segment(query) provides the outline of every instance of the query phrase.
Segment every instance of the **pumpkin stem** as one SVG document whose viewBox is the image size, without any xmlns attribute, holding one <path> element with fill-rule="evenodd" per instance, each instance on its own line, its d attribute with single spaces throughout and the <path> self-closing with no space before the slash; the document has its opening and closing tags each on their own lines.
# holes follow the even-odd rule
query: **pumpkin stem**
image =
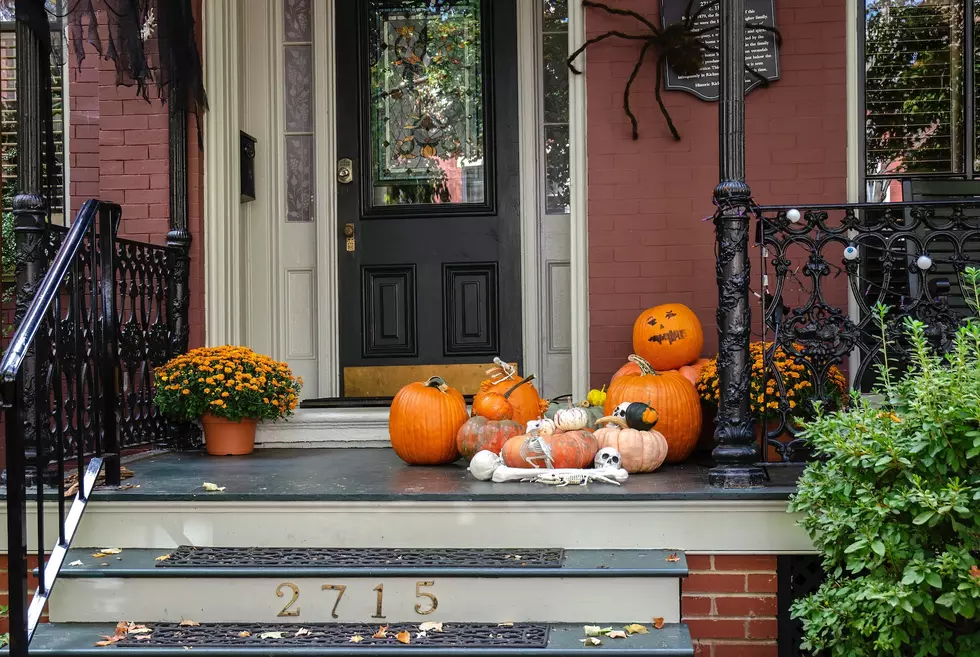
<svg viewBox="0 0 980 657">
<path fill-rule="evenodd" d="M 608 425 L 609 424 L 615 425 L 621 429 L 624 429 L 628 427 L 626 421 L 619 417 L 613 416 L 605 416 L 598 419 L 595 424 L 597 425 L 604 424 Z"/>
<path fill-rule="evenodd" d="M 526 377 L 513 386 L 508 390 L 503 395 L 505 399 L 508 399 L 511 394 L 518 388 L 523 385 L 530 382 L 535 378 L 533 374 Z"/>
<path fill-rule="evenodd" d="M 635 354 L 631 354 L 627 359 L 637 365 L 640 369 L 642 375 L 660 375 L 650 364 L 650 363 L 641 357 Z"/>
<path fill-rule="evenodd" d="M 448 391 L 449 387 L 445 380 L 441 377 L 437 376 L 432 376 L 423 384 L 427 387 L 431 387 L 438 388 L 441 392 L 445 393 Z"/>
</svg>

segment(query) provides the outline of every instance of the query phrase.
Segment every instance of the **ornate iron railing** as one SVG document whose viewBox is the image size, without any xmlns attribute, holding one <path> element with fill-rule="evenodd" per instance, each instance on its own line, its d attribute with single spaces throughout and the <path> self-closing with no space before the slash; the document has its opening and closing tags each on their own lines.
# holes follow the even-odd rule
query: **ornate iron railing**
<svg viewBox="0 0 980 657">
<path fill-rule="evenodd" d="M 782 462 L 805 460 L 809 455 L 804 439 L 798 437 L 799 421 L 812 413 L 814 399 L 832 406 L 842 404 L 848 387 L 868 393 L 875 382 L 887 343 L 889 363 L 901 366 L 907 350 L 903 329 L 905 317 L 923 320 L 934 348 L 945 352 L 965 317 L 977 312 L 971 292 L 963 290 L 963 271 L 970 266 L 980 266 L 980 202 L 933 201 L 915 203 L 851 204 L 798 207 L 755 207 L 756 237 L 754 248 L 761 273 L 752 291 L 762 307 L 755 317 L 753 355 L 762 360 L 754 371 L 749 396 L 759 433 L 764 430 L 763 461 Z M 875 318 L 878 303 L 890 307 L 883 332 Z"/>
<path fill-rule="evenodd" d="M 15 199 L 17 302 L 17 328 L 0 365 L 5 422 L 9 600 L 11 654 L 24 656 L 92 491 L 102 476 L 107 486 L 119 485 L 123 452 L 174 438 L 174 429 L 164 421 L 152 401 L 152 368 L 170 358 L 185 341 L 186 311 L 186 281 L 180 282 L 178 273 L 186 270 L 186 248 L 142 243 L 115 238 L 122 214 L 118 205 L 88 200 L 69 229 L 46 223 L 43 200 L 40 196 L 22 195 Z M 27 496 L 33 497 L 36 504 L 38 587 L 28 607 Z M 58 533 L 53 550 L 46 551 L 45 504 L 57 506 Z"/>
</svg>

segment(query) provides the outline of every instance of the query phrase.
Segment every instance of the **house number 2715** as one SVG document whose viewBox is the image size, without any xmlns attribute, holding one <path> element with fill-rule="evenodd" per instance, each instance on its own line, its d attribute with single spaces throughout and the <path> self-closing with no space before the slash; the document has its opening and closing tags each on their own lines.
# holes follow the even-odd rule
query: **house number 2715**
<svg viewBox="0 0 980 657">
<path fill-rule="evenodd" d="M 289 598 L 287 603 L 277 615 L 279 617 L 300 617 L 300 608 L 297 604 L 300 594 L 299 586 L 291 582 L 283 582 L 276 587 L 276 595 L 280 598 Z M 422 601 L 414 605 L 415 612 L 420 615 L 427 615 L 433 613 L 438 608 L 438 598 L 431 592 L 421 589 L 434 586 L 434 581 L 417 581 L 415 587 L 416 597 Z M 336 597 L 330 615 L 335 619 L 339 618 L 337 611 L 347 589 L 346 585 L 325 584 L 320 588 L 324 591 L 336 591 Z M 376 594 L 376 601 L 375 612 L 371 617 L 377 619 L 384 619 L 383 607 L 384 585 L 379 583 L 373 590 Z"/>
</svg>

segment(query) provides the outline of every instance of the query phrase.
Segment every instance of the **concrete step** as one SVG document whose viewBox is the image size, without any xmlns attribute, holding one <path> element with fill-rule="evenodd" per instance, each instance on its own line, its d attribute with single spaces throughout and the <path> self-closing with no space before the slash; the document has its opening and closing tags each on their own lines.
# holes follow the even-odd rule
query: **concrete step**
<svg viewBox="0 0 980 657">
<path fill-rule="evenodd" d="M 672 623 L 680 621 L 680 579 L 688 574 L 684 553 L 670 550 L 450 549 L 300 549 L 181 548 L 171 553 L 162 550 L 126 549 L 120 553 L 94 557 L 90 551 L 71 550 L 50 605 L 50 619 L 65 622 L 114 622 L 128 617 L 157 622 L 177 622 L 187 618 L 200 622 L 276 622 L 283 619 L 314 622 L 418 622 L 424 620 L 451 622 L 574 622 L 587 617 L 598 623 L 647 622 L 655 616 Z"/>
<path fill-rule="evenodd" d="M 419 637 L 419 624 L 390 625 L 384 639 L 371 638 L 378 624 L 299 624 L 277 625 L 205 624 L 195 627 L 149 625 L 150 633 L 130 636 L 115 644 L 115 650 L 130 655 L 152 655 L 156 657 L 184 657 L 189 653 L 214 657 L 237 657 L 251 653 L 272 657 L 295 655 L 305 656 L 422 654 L 431 655 L 461 655 L 477 657 L 515 657 L 519 655 L 578 656 L 597 651 L 605 655 L 620 655 L 632 657 L 689 657 L 695 654 L 688 628 L 681 624 L 665 624 L 659 631 L 647 622 L 648 634 L 633 634 L 624 639 L 603 638 L 599 647 L 586 646 L 581 640 L 585 637 L 583 624 L 517 624 L 507 626 L 467 623 L 444 625 L 442 633 L 431 630 Z M 96 642 L 114 634 L 115 623 L 94 624 L 51 623 L 40 626 L 31 645 L 31 655 L 37 657 L 104 657 L 106 648 L 95 646 Z M 409 631 L 411 643 L 403 646 L 394 636 L 401 631 Z M 361 636 L 363 641 L 351 643 L 350 638 Z M 618 629 L 627 623 L 616 623 Z"/>
</svg>

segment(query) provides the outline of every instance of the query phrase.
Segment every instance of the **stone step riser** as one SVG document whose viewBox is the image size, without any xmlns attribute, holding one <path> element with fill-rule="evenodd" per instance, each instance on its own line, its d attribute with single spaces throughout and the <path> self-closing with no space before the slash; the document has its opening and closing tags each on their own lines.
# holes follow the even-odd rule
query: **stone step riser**
<svg viewBox="0 0 980 657">
<path fill-rule="evenodd" d="M 50 619 L 56 622 L 116 622 L 122 620 L 146 622 L 177 622 L 186 618 L 199 622 L 364 622 L 369 623 L 442 621 L 457 622 L 650 623 L 653 617 L 663 617 L 668 624 L 680 621 L 680 580 L 676 578 L 603 577 L 389 578 L 213 578 L 152 578 L 85 578 L 60 580 L 50 605 Z M 383 618 L 378 618 L 379 596 Z M 339 587 L 345 587 L 341 597 Z"/>
</svg>

